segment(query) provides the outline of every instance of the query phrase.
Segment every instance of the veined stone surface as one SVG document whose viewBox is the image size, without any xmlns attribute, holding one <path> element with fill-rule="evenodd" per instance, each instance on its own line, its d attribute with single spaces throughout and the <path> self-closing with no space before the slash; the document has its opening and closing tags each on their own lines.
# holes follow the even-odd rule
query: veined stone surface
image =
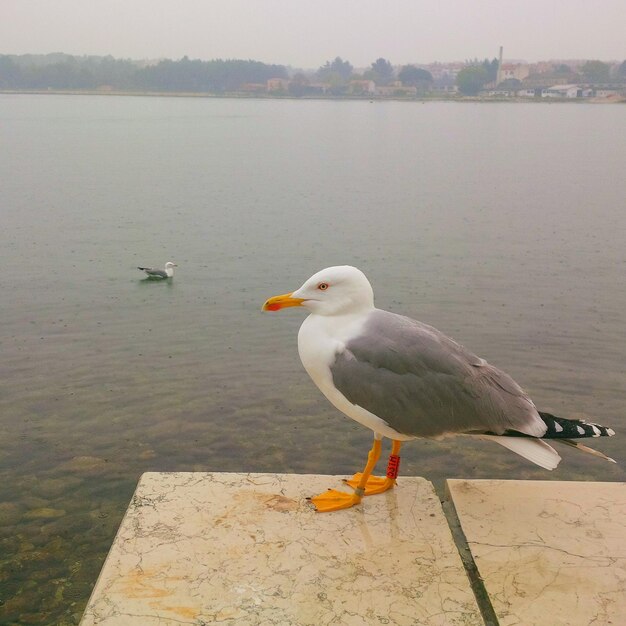
<svg viewBox="0 0 626 626">
<path fill-rule="evenodd" d="M 142 476 L 81 621 L 82 626 L 146 626 L 222 624 L 229 625 L 327 625 L 368 626 L 374 624 L 468 626 L 483 623 L 438 499 L 430 483 L 422 478 L 400 478 L 397 488 L 386 493 L 364 498 L 360 506 L 332 513 L 316 513 L 304 498 L 332 487 L 341 488 L 340 477 L 311 475 L 208 473 L 147 473 Z"/>
<path fill-rule="evenodd" d="M 526 481 L 506 480 L 448 480 L 447 485 L 471 551 L 501 626 L 602 626 L 626 624 L 626 483 Z"/>
</svg>

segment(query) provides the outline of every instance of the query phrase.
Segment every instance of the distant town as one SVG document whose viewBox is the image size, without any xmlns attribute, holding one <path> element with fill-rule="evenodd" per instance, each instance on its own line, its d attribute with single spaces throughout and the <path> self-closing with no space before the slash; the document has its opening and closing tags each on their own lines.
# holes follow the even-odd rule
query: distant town
<svg viewBox="0 0 626 626">
<path fill-rule="evenodd" d="M 395 65 L 381 56 L 365 68 L 356 68 L 347 60 L 337 57 L 312 70 L 295 69 L 284 65 L 273 65 L 251 60 L 215 60 L 207 61 L 188 59 L 139 61 L 102 56 L 75 56 L 59 53 L 43 55 L 0 55 L 0 92 L 125 93 L 310 98 L 427 99 L 476 99 L 483 100 L 518 99 L 537 100 L 550 99 L 604 102 L 626 102 L 626 61 L 576 60 L 554 60 L 531 63 L 504 60 L 501 47 L 497 57 L 468 60 L 463 62 Z"/>
</svg>

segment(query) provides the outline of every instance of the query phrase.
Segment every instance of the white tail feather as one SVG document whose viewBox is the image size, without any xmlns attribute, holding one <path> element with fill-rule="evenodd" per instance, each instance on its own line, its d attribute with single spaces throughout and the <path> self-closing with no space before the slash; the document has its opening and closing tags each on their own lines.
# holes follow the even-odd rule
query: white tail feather
<svg viewBox="0 0 626 626">
<path fill-rule="evenodd" d="M 511 437 L 492 435 L 479 435 L 483 439 L 493 441 L 501 445 L 545 469 L 552 470 L 557 467 L 561 459 L 560 455 L 549 445 L 542 440 L 536 438 L 524 437 Z"/>
<path fill-rule="evenodd" d="M 559 443 L 565 444 L 569 446 L 573 447 L 580 451 L 593 455 L 613 463 L 617 463 L 614 459 L 605 455 L 599 451 L 591 448 L 579 442 L 566 439 L 554 439 Z"/>
</svg>

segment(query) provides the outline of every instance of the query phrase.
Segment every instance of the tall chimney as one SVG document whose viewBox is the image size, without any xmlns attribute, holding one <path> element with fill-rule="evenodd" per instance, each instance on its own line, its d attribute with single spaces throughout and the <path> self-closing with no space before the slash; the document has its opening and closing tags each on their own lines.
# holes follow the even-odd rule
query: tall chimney
<svg viewBox="0 0 626 626">
<path fill-rule="evenodd" d="M 503 48 L 504 47 L 500 46 L 499 51 L 499 59 L 497 72 L 496 79 L 496 87 L 501 81 L 502 83 L 502 66 L 503 52 Z"/>
</svg>

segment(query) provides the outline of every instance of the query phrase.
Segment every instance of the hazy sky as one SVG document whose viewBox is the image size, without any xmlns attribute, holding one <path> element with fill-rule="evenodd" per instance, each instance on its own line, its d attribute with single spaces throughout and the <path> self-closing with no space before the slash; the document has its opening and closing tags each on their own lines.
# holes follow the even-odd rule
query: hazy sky
<svg viewBox="0 0 626 626">
<path fill-rule="evenodd" d="M 206 60 L 216 58 L 246 58 L 313 69 L 338 55 L 348 60 L 356 67 L 365 67 L 381 55 L 395 64 L 414 62 L 449 61 L 496 56 L 500 44 L 504 46 L 505 58 L 532 61 L 554 58 L 626 59 L 626 0 L 152 0 L 0 0 L 0 53 L 14 54 L 59 52 L 116 56 L 126 58 L 179 58 L 185 55 Z"/>
</svg>

